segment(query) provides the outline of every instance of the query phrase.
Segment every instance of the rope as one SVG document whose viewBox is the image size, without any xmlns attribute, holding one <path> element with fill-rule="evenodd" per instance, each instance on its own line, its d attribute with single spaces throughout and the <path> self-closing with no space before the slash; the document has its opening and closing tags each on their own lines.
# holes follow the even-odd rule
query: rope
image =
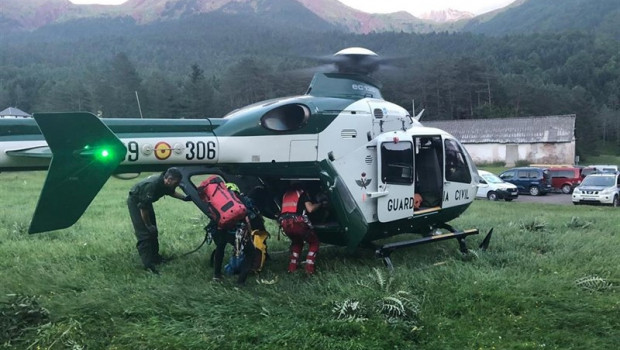
<svg viewBox="0 0 620 350">
<path fill-rule="evenodd" d="M 207 233 L 206 232 L 205 237 L 198 247 L 193 250 L 183 254 L 178 257 L 184 257 L 193 253 L 197 252 L 209 239 L 209 233 Z"/>
</svg>

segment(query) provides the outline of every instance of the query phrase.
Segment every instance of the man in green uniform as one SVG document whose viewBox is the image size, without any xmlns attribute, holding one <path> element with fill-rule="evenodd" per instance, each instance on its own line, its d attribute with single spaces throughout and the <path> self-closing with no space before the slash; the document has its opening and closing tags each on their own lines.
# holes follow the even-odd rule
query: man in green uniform
<svg viewBox="0 0 620 350">
<path fill-rule="evenodd" d="M 164 258 L 159 254 L 158 232 L 155 214 L 152 203 L 166 195 L 189 202 L 191 198 L 175 191 L 180 182 L 182 177 L 181 172 L 176 168 L 171 168 L 160 175 L 153 175 L 139 182 L 131 188 L 127 201 L 129 212 L 137 240 L 137 249 L 145 268 L 157 274 L 158 272 L 154 265 L 164 262 Z"/>
</svg>

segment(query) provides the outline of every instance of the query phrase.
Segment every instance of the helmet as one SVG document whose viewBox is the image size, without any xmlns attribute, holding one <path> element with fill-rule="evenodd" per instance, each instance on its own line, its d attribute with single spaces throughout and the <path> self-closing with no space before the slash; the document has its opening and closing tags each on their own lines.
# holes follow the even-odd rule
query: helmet
<svg viewBox="0 0 620 350">
<path fill-rule="evenodd" d="M 239 188 L 235 183 L 229 182 L 227 184 L 226 182 L 226 187 L 230 190 L 234 191 L 235 192 L 240 192 Z"/>
</svg>

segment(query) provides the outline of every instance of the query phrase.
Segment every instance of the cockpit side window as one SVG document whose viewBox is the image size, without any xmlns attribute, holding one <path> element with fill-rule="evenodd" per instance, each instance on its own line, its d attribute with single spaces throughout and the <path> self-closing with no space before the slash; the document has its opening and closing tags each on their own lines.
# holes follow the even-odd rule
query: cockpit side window
<svg viewBox="0 0 620 350">
<path fill-rule="evenodd" d="M 413 146 L 412 142 L 404 141 L 399 142 L 386 142 L 381 145 L 381 156 L 382 160 L 381 177 L 385 183 L 400 184 L 412 184 L 414 179 L 413 158 Z"/>
<path fill-rule="evenodd" d="M 449 181 L 464 183 L 471 183 L 471 174 L 464 154 L 461 148 L 455 140 L 450 139 L 446 139 L 444 143 L 445 149 L 445 165 L 446 163 L 445 174 L 446 180 Z"/>
</svg>

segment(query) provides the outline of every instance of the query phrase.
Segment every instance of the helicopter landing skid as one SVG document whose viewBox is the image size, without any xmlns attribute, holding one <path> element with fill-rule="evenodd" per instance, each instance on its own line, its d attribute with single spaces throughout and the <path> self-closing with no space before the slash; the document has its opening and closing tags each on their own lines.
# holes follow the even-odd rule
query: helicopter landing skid
<svg viewBox="0 0 620 350">
<path fill-rule="evenodd" d="M 417 239 L 386 244 L 376 248 L 375 253 L 375 257 L 382 259 L 385 265 L 389 270 L 393 270 L 393 265 L 391 261 L 390 254 L 396 249 L 414 246 L 439 241 L 450 239 L 456 239 L 459 245 L 459 250 L 464 254 L 468 254 L 468 249 L 465 242 L 465 238 L 470 235 L 474 235 L 480 232 L 476 229 L 472 229 L 461 231 L 456 230 L 449 225 L 444 224 L 439 227 L 449 230 L 451 232 L 440 234 L 435 234 Z M 486 250 L 493 230 L 491 229 L 480 246 L 481 249 Z"/>
</svg>

